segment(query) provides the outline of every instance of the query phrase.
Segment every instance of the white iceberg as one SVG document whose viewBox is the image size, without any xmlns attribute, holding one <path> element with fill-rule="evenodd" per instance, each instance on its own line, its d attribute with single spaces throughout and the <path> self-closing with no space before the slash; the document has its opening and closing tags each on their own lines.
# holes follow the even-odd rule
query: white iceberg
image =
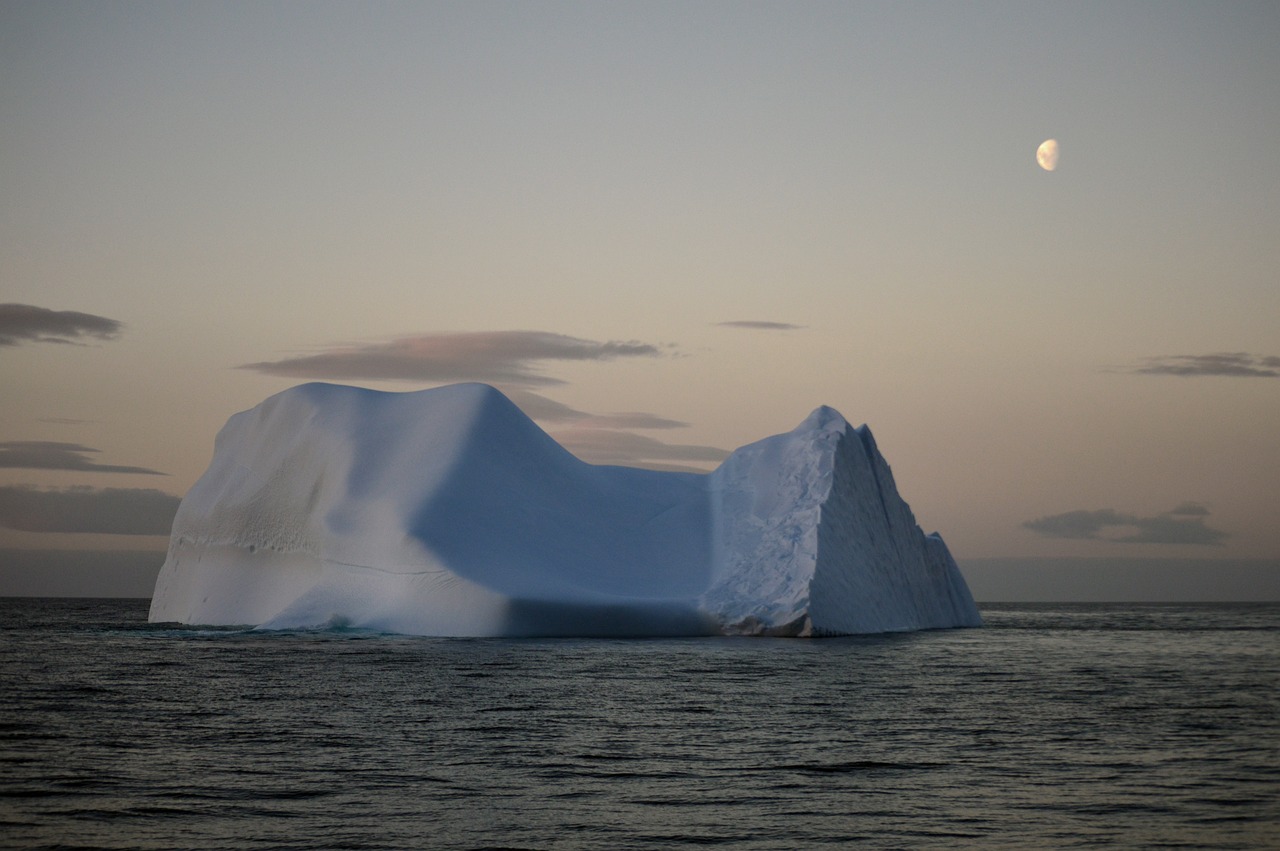
<svg viewBox="0 0 1280 851">
<path fill-rule="evenodd" d="M 739 448 L 709 475 L 590 465 L 571 455 L 493 387 L 469 383 L 403 394 L 315 383 L 289 389 L 230 419 L 219 435 L 211 465 L 182 501 L 150 608 L 150 621 L 290 628 L 350 627 L 397 633 L 450 636 L 774 634 L 781 635 L 853 634 L 980 625 L 980 618 L 966 584 L 941 538 L 920 531 L 867 427 L 853 428 L 834 409 L 820 407 L 794 430 Z"/>
</svg>

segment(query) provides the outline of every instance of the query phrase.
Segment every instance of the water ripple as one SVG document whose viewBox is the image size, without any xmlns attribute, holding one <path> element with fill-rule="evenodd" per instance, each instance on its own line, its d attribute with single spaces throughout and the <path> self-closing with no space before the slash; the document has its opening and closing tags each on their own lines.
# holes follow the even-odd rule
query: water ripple
<svg viewBox="0 0 1280 851">
<path fill-rule="evenodd" d="M 1070 848 L 1091 846 L 1247 849 L 1280 847 L 1280 716 L 1280 608 L 1273 606 L 1005 606 L 984 610 L 989 629 L 827 640 L 518 641 L 418 639 L 372 634 L 185 629 L 145 624 L 145 602 L 0 600 L 0 820 L 6 845 L 22 848 L 377 849 L 795 847 L 936 848 Z"/>
</svg>

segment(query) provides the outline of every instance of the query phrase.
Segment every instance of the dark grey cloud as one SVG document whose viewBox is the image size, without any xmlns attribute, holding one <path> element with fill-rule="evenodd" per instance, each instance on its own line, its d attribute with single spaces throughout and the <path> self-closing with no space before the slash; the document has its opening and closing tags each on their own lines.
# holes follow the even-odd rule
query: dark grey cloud
<svg viewBox="0 0 1280 851">
<path fill-rule="evenodd" d="M 668 462 L 718 463 L 730 454 L 726 450 L 709 446 L 666 443 L 649 437 L 628 432 L 597 428 L 576 428 L 551 435 L 562 445 L 584 461 L 595 464 L 656 467 L 663 469 L 686 469 L 704 471 L 698 468 L 686 466 L 674 467 Z"/>
<path fill-rule="evenodd" d="M 728 321 L 717 323 L 718 326 L 743 329 L 766 330 L 798 330 L 805 327 L 789 323 L 772 321 L 739 320 L 737 321 Z"/>
<path fill-rule="evenodd" d="M 1189 519 L 1172 515 L 1161 515 L 1148 518 L 1135 518 L 1133 525 L 1136 529 L 1133 534 L 1117 538 L 1119 542 L 1132 543 L 1186 544 L 1212 546 L 1221 545 L 1228 536 L 1225 532 L 1208 527 L 1201 518 Z"/>
<path fill-rule="evenodd" d="M 535 331 L 502 331 L 496 332 L 446 333 L 402 337 L 388 342 L 335 346 L 315 354 L 248 364 L 238 367 L 272 375 L 310 379 L 369 380 L 399 380 L 433 382 L 476 381 L 527 386 L 561 384 L 565 382 L 540 374 L 535 367 L 538 362 L 552 360 L 577 361 L 604 361 L 622 357 L 657 356 L 663 352 L 659 346 L 637 341 L 593 341 L 554 333 Z"/>
<path fill-rule="evenodd" d="M 1280 377 L 1280 356 L 1267 356 L 1241 352 L 1198 355 L 1181 355 L 1150 358 L 1139 365 L 1128 368 L 1127 372 L 1150 375 L 1168 375 L 1184 377 L 1249 377 L 1272 378 Z"/>
<path fill-rule="evenodd" d="M 122 325 L 119 321 L 100 316 L 72 311 L 58 311 L 26 304 L 6 303 L 0 305 L 0 346 L 13 346 L 23 342 L 46 342 L 82 345 L 84 339 L 110 340 L 118 335 Z"/>
<path fill-rule="evenodd" d="M 1021 526 L 1046 537 L 1070 539 L 1103 540 L 1121 543 L 1149 543 L 1203 545 L 1221 545 L 1227 536 L 1224 532 L 1207 526 L 1204 519 L 1210 512 L 1198 503 L 1184 503 L 1172 511 L 1152 517 L 1144 517 L 1118 512 L 1111 509 L 1070 511 L 1025 522 Z M 1118 534 L 1103 534 L 1109 531 L 1127 529 L 1131 532 Z"/>
<path fill-rule="evenodd" d="M 179 498 L 154 489 L 141 489 L 73 487 L 64 489 L 41 489 L 28 485 L 0 486 L 0 526 L 21 531 L 48 533 L 97 533 L 131 535 L 165 535 L 170 533 Z"/>
<path fill-rule="evenodd" d="M 581 411 L 530 391 L 515 389 L 505 389 L 504 393 L 533 420 L 549 423 L 567 423 L 576 426 L 608 428 L 667 429 L 687 427 L 688 423 L 670 419 L 643 412 L 629 412 L 597 414 Z"/>
<path fill-rule="evenodd" d="M 156 475 L 168 475 L 162 472 L 143 467 L 99 464 L 88 459 L 85 454 L 98 452 L 99 450 L 72 443 L 48 441 L 0 441 L 0 468 L 63 470 L 109 473 L 126 473 Z"/>
</svg>

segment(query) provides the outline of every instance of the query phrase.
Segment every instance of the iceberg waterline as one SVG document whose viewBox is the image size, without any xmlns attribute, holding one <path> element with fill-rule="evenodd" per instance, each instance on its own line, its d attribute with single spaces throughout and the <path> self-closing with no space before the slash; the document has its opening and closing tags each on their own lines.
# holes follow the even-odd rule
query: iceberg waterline
<svg viewBox="0 0 1280 851">
<path fill-rule="evenodd" d="M 981 621 L 966 584 L 941 537 L 921 532 L 867 426 L 854 428 L 832 408 L 820 407 L 793 430 L 741 447 L 709 475 L 586 464 L 562 448 L 494 387 L 466 383 L 404 394 L 316 383 L 291 388 L 230 419 L 218 436 L 211 465 L 181 502 L 151 604 L 150 621 L 287 628 L 350 626 L 397 633 L 451 636 L 779 634 L 783 635 L 853 634 L 979 625 Z"/>
</svg>

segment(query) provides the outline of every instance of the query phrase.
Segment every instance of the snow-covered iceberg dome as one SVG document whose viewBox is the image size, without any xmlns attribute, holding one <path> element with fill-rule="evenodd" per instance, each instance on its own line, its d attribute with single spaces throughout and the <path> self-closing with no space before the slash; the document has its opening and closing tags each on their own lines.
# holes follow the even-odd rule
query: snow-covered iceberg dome
<svg viewBox="0 0 1280 851">
<path fill-rule="evenodd" d="M 219 435 L 210 467 L 181 502 L 150 610 L 150 621 L 294 628 L 346 626 L 401 633 L 446 636 L 775 634 L 848 634 L 978 625 L 981 621 L 965 582 L 941 538 L 921 533 L 867 427 L 853 428 L 833 408 L 819 408 L 794 430 L 739 448 L 710 475 L 590 465 L 568 453 L 492 386 L 465 383 L 407 394 L 315 383 L 289 389 L 230 419 Z"/>
</svg>

